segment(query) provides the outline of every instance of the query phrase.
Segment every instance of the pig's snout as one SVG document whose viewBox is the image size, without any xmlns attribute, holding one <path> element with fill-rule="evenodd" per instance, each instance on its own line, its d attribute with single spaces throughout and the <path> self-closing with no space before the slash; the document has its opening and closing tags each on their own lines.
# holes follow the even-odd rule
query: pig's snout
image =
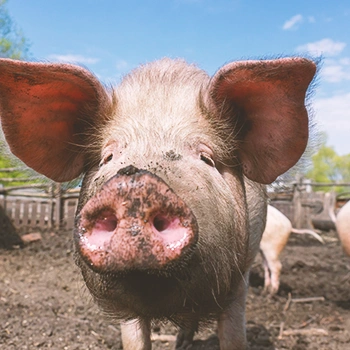
<svg viewBox="0 0 350 350">
<path fill-rule="evenodd" d="M 75 238 L 79 254 L 93 270 L 100 273 L 109 272 L 124 272 L 132 270 L 157 271 L 172 268 L 179 262 L 183 262 L 190 257 L 198 238 L 198 229 L 196 219 L 190 209 L 183 201 L 162 179 L 152 173 L 130 166 L 121 170 L 102 187 L 100 191 L 85 204 L 81 211 Z"/>
</svg>

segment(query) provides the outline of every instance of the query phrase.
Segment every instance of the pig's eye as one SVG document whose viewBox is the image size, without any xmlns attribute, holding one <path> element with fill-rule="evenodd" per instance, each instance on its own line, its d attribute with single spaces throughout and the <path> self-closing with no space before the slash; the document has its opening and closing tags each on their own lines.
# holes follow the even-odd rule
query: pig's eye
<svg viewBox="0 0 350 350">
<path fill-rule="evenodd" d="M 113 158 L 113 154 L 111 154 L 113 153 L 109 154 L 105 157 L 103 159 L 100 163 L 99 166 L 100 167 L 106 164 L 112 160 Z"/>
<path fill-rule="evenodd" d="M 215 162 L 213 160 L 208 154 L 203 153 L 200 155 L 200 159 L 207 164 L 212 167 L 215 167 Z"/>
</svg>

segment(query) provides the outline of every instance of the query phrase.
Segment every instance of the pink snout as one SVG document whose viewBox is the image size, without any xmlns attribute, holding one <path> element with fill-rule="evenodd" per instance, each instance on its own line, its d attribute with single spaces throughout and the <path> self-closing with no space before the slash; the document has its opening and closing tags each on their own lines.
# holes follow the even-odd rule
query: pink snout
<svg viewBox="0 0 350 350">
<path fill-rule="evenodd" d="M 198 231 L 196 219 L 187 205 L 168 186 L 163 180 L 149 172 L 130 166 L 120 171 L 104 185 L 100 191 L 87 202 L 80 212 L 80 219 L 75 237 L 78 251 L 87 264 L 97 272 L 124 272 L 130 270 L 160 270 L 165 269 L 189 257 L 198 239 Z"/>
</svg>

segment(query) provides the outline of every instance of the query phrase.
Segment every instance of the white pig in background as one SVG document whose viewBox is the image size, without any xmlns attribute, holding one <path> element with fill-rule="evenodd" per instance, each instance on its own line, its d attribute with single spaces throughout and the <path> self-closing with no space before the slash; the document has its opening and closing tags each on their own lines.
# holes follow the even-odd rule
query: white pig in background
<svg viewBox="0 0 350 350">
<path fill-rule="evenodd" d="M 322 243 L 324 242 L 321 237 L 312 230 L 304 229 L 299 230 L 292 227 L 292 223 L 284 214 L 274 207 L 268 204 L 267 213 L 266 226 L 260 244 L 260 251 L 263 259 L 264 271 L 264 290 L 269 292 L 271 295 L 276 294 L 279 288 L 282 265 L 280 261 L 279 256 L 287 243 L 291 233 L 306 234 L 310 234 Z"/>
<path fill-rule="evenodd" d="M 335 219 L 335 223 L 337 232 L 343 248 L 345 253 L 350 256 L 350 201 L 348 201 L 339 211 Z"/>
<path fill-rule="evenodd" d="M 308 142 L 309 120 L 305 103 L 306 93 L 316 71 L 316 64 L 311 60 L 296 57 L 271 60 L 229 62 L 210 77 L 202 70 L 181 60 L 164 59 L 139 67 L 124 78 L 120 85 L 109 91 L 88 70 L 67 64 L 33 63 L 1 59 L 0 64 L 0 112 L 3 131 L 12 152 L 30 167 L 56 181 L 69 181 L 84 174 L 74 233 L 76 263 L 81 269 L 85 282 L 98 306 L 109 316 L 122 321 L 122 341 L 125 350 L 151 350 L 150 336 L 152 320 L 169 320 L 180 328 L 176 349 L 188 349 L 200 324 L 209 320 L 218 319 L 218 334 L 221 350 L 241 350 L 246 348 L 245 319 L 245 303 L 249 270 L 257 252 L 265 224 L 267 200 L 264 184 L 270 183 L 296 163 L 303 153 Z"/>
</svg>

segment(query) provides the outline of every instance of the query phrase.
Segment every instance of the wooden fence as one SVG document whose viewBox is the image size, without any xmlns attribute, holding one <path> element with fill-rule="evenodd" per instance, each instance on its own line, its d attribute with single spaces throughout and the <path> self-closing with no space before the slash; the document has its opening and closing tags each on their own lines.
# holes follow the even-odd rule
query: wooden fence
<svg viewBox="0 0 350 350">
<path fill-rule="evenodd" d="M 280 190 L 269 192 L 270 203 L 286 215 L 291 221 L 294 228 L 317 228 L 324 230 L 335 229 L 334 222 L 336 214 L 340 207 L 350 199 L 350 183 L 333 183 L 329 184 L 313 183 L 309 181 L 305 182 L 302 181 L 289 184 L 288 188 L 284 187 Z M 349 188 L 349 191 L 339 194 L 331 190 L 336 187 Z M 329 186 L 329 192 L 318 191 L 317 188 Z"/>
<path fill-rule="evenodd" d="M 71 230 L 74 226 L 74 218 L 79 196 L 79 189 L 73 190 L 62 191 L 61 186 L 56 184 L 48 185 L 38 185 L 2 188 L 0 191 L 0 206 L 2 206 L 6 214 L 11 220 L 16 228 L 29 230 L 40 229 L 56 229 Z"/>
</svg>

